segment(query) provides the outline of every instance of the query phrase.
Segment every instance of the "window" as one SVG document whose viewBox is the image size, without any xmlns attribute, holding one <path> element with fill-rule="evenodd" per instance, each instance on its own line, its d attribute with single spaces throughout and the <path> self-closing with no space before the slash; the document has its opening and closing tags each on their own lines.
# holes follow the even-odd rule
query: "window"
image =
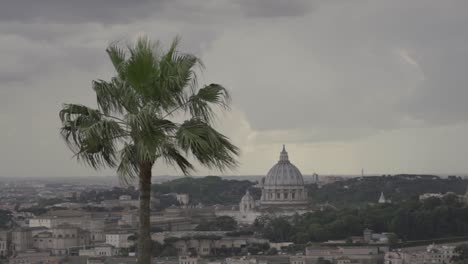
<svg viewBox="0 0 468 264">
<path fill-rule="evenodd" d="M 280 199 L 280 193 L 277 193 L 276 196 L 277 199 Z"/>
</svg>

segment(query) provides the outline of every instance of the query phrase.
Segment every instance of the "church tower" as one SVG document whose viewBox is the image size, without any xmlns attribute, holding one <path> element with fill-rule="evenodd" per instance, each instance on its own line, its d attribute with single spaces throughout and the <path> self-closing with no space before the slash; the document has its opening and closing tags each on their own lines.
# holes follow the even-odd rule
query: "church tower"
<svg viewBox="0 0 468 264">
<path fill-rule="evenodd" d="M 387 200 L 386 200 L 383 192 L 381 192 L 381 194 L 379 198 L 378 203 L 383 204 L 383 203 L 387 203 Z"/>
</svg>

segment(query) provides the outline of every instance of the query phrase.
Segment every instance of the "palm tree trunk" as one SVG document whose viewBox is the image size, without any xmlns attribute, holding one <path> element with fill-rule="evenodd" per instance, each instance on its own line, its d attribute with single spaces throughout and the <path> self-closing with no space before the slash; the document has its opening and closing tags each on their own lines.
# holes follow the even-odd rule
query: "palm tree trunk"
<svg viewBox="0 0 468 264">
<path fill-rule="evenodd" d="M 139 225 L 138 248 L 138 264 L 151 264 L 151 250 L 150 221 L 150 209 L 151 187 L 151 181 L 152 171 L 151 173 L 152 164 L 147 162 L 140 164 L 139 183 L 140 194 L 139 211 Z"/>
</svg>

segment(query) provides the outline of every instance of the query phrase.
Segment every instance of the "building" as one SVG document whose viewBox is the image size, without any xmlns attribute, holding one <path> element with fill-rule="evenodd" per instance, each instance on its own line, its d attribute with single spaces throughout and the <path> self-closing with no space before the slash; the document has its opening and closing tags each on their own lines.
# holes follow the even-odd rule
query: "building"
<svg viewBox="0 0 468 264">
<path fill-rule="evenodd" d="M 457 255 L 454 250 L 455 250 L 455 246 L 439 245 L 432 244 L 432 245 L 427 246 L 425 254 L 427 263 L 449 263 L 453 257 Z"/>
<path fill-rule="evenodd" d="M 57 256 L 69 254 L 70 250 L 89 245 L 90 241 L 88 232 L 76 227 L 68 225 L 62 225 L 38 233 L 33 236 L 33 248 L 40 250 L 46 250 Z"/>
<path fill-rule="evenodd" d="M 5 230 L 1 230 L 3 231 L 0 231 L 0 258 L 8 257 L 10 254 L 11 236 L 11 232 Z"/>
<path fill-rule="evenodd" d="M 116 248 L 127 248 L 131 247 L 134 243 L 133 240 L 129 240 L 129 236 L 130 237 L 135 235 L 132 233 L 126 233 L 128 232 L 122 233 L 117 232 L 115 233 L 110 233 L 106 234 L 106 244 L 112 245 Z"/>
<path fill-rule="evenodd" d="M 189 195 L 187 194 L 176 194 L 176 198 L 178 202 L 181 206 L 188 206 L 190 200 L 189 199 Z"/>
<path fill-rule="evenodd" d="M 405 264 L 405 257 L 406 253 L 404 253 L 397 251 L 393 251 L 395 252 L 388 252 L 385 254 L 384 261 L 385 264 Z M 406 263 L 408 263 L 407 261 Z M 413 263 L 412 261 L 411 263 Z"/>
<path fill-rule="evenodd" d="M 280 159 L 269 171 L 266 176 L 261 181 L 259 185 L 262 189 L 261 200 L 255 201 L 248 191 L 242 198 L 237 209 L 236 207 L 222 209 L 216 208 L 215 211 L 216 216 L 228 216 L 232 217 L 238 222 L 242 224 L 252 224 L 260 215 L 288 216 L 310 212 L 307 191 L 304 186 L 303 176 L 297 167 L 292 164 L 289 160 L 288 154 L 283 144 L 283 149 L 280 154 Z"/>
<path fill-rule="evenodd" d="M 314 263 L 320 259 L 328 260 L 336 264 L 339 260 L 342 263 L 354 263 L 373 264 L 382 263 L 384 259 L 384 252 L 377 246 L 359 246 L 327 247 L 316 247 L 312 246 L 310 247 L 306 247 L 306 258 Z"/>
<path fill-rule="evenodd" d="M 115 256 L 119 253 L 118 252 L 112 245 L 102 244 L 104 245 L 98 245 L 93 248 L 87 249 L 83 249 L 79 250 L 79 256 L 99 257 L 106 257 Z"/>
<path fill-rule="evenodd" d="M 307 264 L 307 262 L 305 256 L 299 255 L 301 256 L 290 256 L 289 261 L 290 264 Z"/>
<path fill-rule="evenodd" d="M 9 264 L 33 264 L 52 263 L 59 263 L 61 257 L 55 256 L 51 256 L 49 252 L 40 252 L 33 250 L 27 250 L 29 251 L 22 252 L 17 254 L 13 257 L 9 259 Z"/>
<path fill-rule="evenodd" d="M 434 263 L 438 264 L 451 263 L 452 258 L 458 254 L 454 252 L 455 246 L 439 245 L 432 244 L 426 247 L 426 250 L 422 251 L 405 251 L 404 249 L 385 253 L 384 264 L 419 264 Z"/>
<path fill-rule="evenodd" d="M 374 233 L 373 230 L 366 228 L 363 233 L 363 242 L 370 244 L 388 244 L 390 241 L 389 237 L 389 233 Z"/>
<path fill-rule="evenodd" d="M 201 256 L 211 255 L 215 251 L 224 250 L 234 252 L 239 252 L 250 244 L 261 244 L 268 243 L 268 240 L 249 236 L 230 237 L 225 234 L 228 232 L 218 231 L 189 231 L 185 232 L 168 232 L 152 233 L 152 240 L 157 241 L 160 243 L 169 242 L 165 239 L 171 238 L 171 242 L 172 246 L 177 249 L 178 255 L 183 256 L 194 254 Z"/>
<path fill-rule="evenodd" d="M 261 179 L 262 193 L 260 203 L 262 207 L 277 207 L 306 206 L 308 203 L 308 198 L 307 191 L 304 186 L 304 182 L 303 177 L 298 168 L 289 161 L 289 157 L 284 145 L 283 144 L 283 149 L 280 154 L 280 160 L 270 169 L 265 178 Z"/>
<path fill-rule="evenodd" d="M 255 219 L 261 215 L 261 213 L 255 210 L 256 206 L 256 203 L 254 199 L 250 194 L 248 190 L 247 190 L 245 195 L 242 198 L 239 205 L 239 213 L 234 215 L 235 220 L 239 223 L 242 224 L 252 224 L 255 220 Z"/>
<path fill-rule="evenodd" d="M 343 256 L 344 257 L 340 257 L 336 259 L 336 264 L 349 264 L 360 263 L 360 261 L 351 259 L 351 258 Z"/>
<path fill-rule="evenodd" d="M 120 197 L 119 195 L 119 200 L 122 201 L 128 201 L 132 200 L 132 197 L 129 195 L 121 195 Z"/>
<path fill-rule="evenodd" d="M 179 264 L 198 264 L 198 258 L 196 257 L 184 256 L 180 256 L 179 259 Z"/>
<path fill-rule="evenodd" d="M 228 264 L 257 264 L 257 260 L 254 258 L 249 258 L 244 257 L 240 258 L 226 258 L 225 263 Z"/>
<path fill-rule="evenodd" d="M 25 251 L 31 249 L 32 249 L 33 245 L 32 234 L 32 230 L 29 228 L 20 228 L 13 230 L 11 234 L 12 240 L 12 247 L 13 251 L 18 252 Z"/>
<path fill-rule="evenodd" d="M 44 217 L 46 218 L 35 218 L 29 219 L 29 227 L 42 227 L 51 228 L 52 226 L 52 219 L 48 217 Z"/>
</svg>

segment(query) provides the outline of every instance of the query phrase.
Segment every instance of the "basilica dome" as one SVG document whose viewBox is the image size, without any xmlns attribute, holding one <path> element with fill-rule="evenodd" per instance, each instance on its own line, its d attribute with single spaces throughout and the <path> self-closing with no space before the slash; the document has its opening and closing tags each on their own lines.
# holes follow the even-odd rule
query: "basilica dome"
<svg viewBox="0 0 468 264">
<path fill-rule="evenodd" d="M 280 160 L 269 170 L 263 183 L 265 187 L 266 186 L 300 186 L 304 185 L 303 177 L 301 173 L 298 168 L 289 161 L 288 154 L 283 145 L 283 149 L 280 155 Z"/>
<path fill-rule="evenodd" d="M 286 207 L 296 205 L 306 205 L 308 202 L 308 198 L 307 191 L 304 186 L 304 182 L 303 177 L 299 169 L 289 161 L 289 157 L 283 144 L 283 149 L 280 154 L 280 160 L 270 169 L 265 178 L 263 178 L 261 182 L 262 189 L 261 206 L 277 206 Z"/>
</svg>

